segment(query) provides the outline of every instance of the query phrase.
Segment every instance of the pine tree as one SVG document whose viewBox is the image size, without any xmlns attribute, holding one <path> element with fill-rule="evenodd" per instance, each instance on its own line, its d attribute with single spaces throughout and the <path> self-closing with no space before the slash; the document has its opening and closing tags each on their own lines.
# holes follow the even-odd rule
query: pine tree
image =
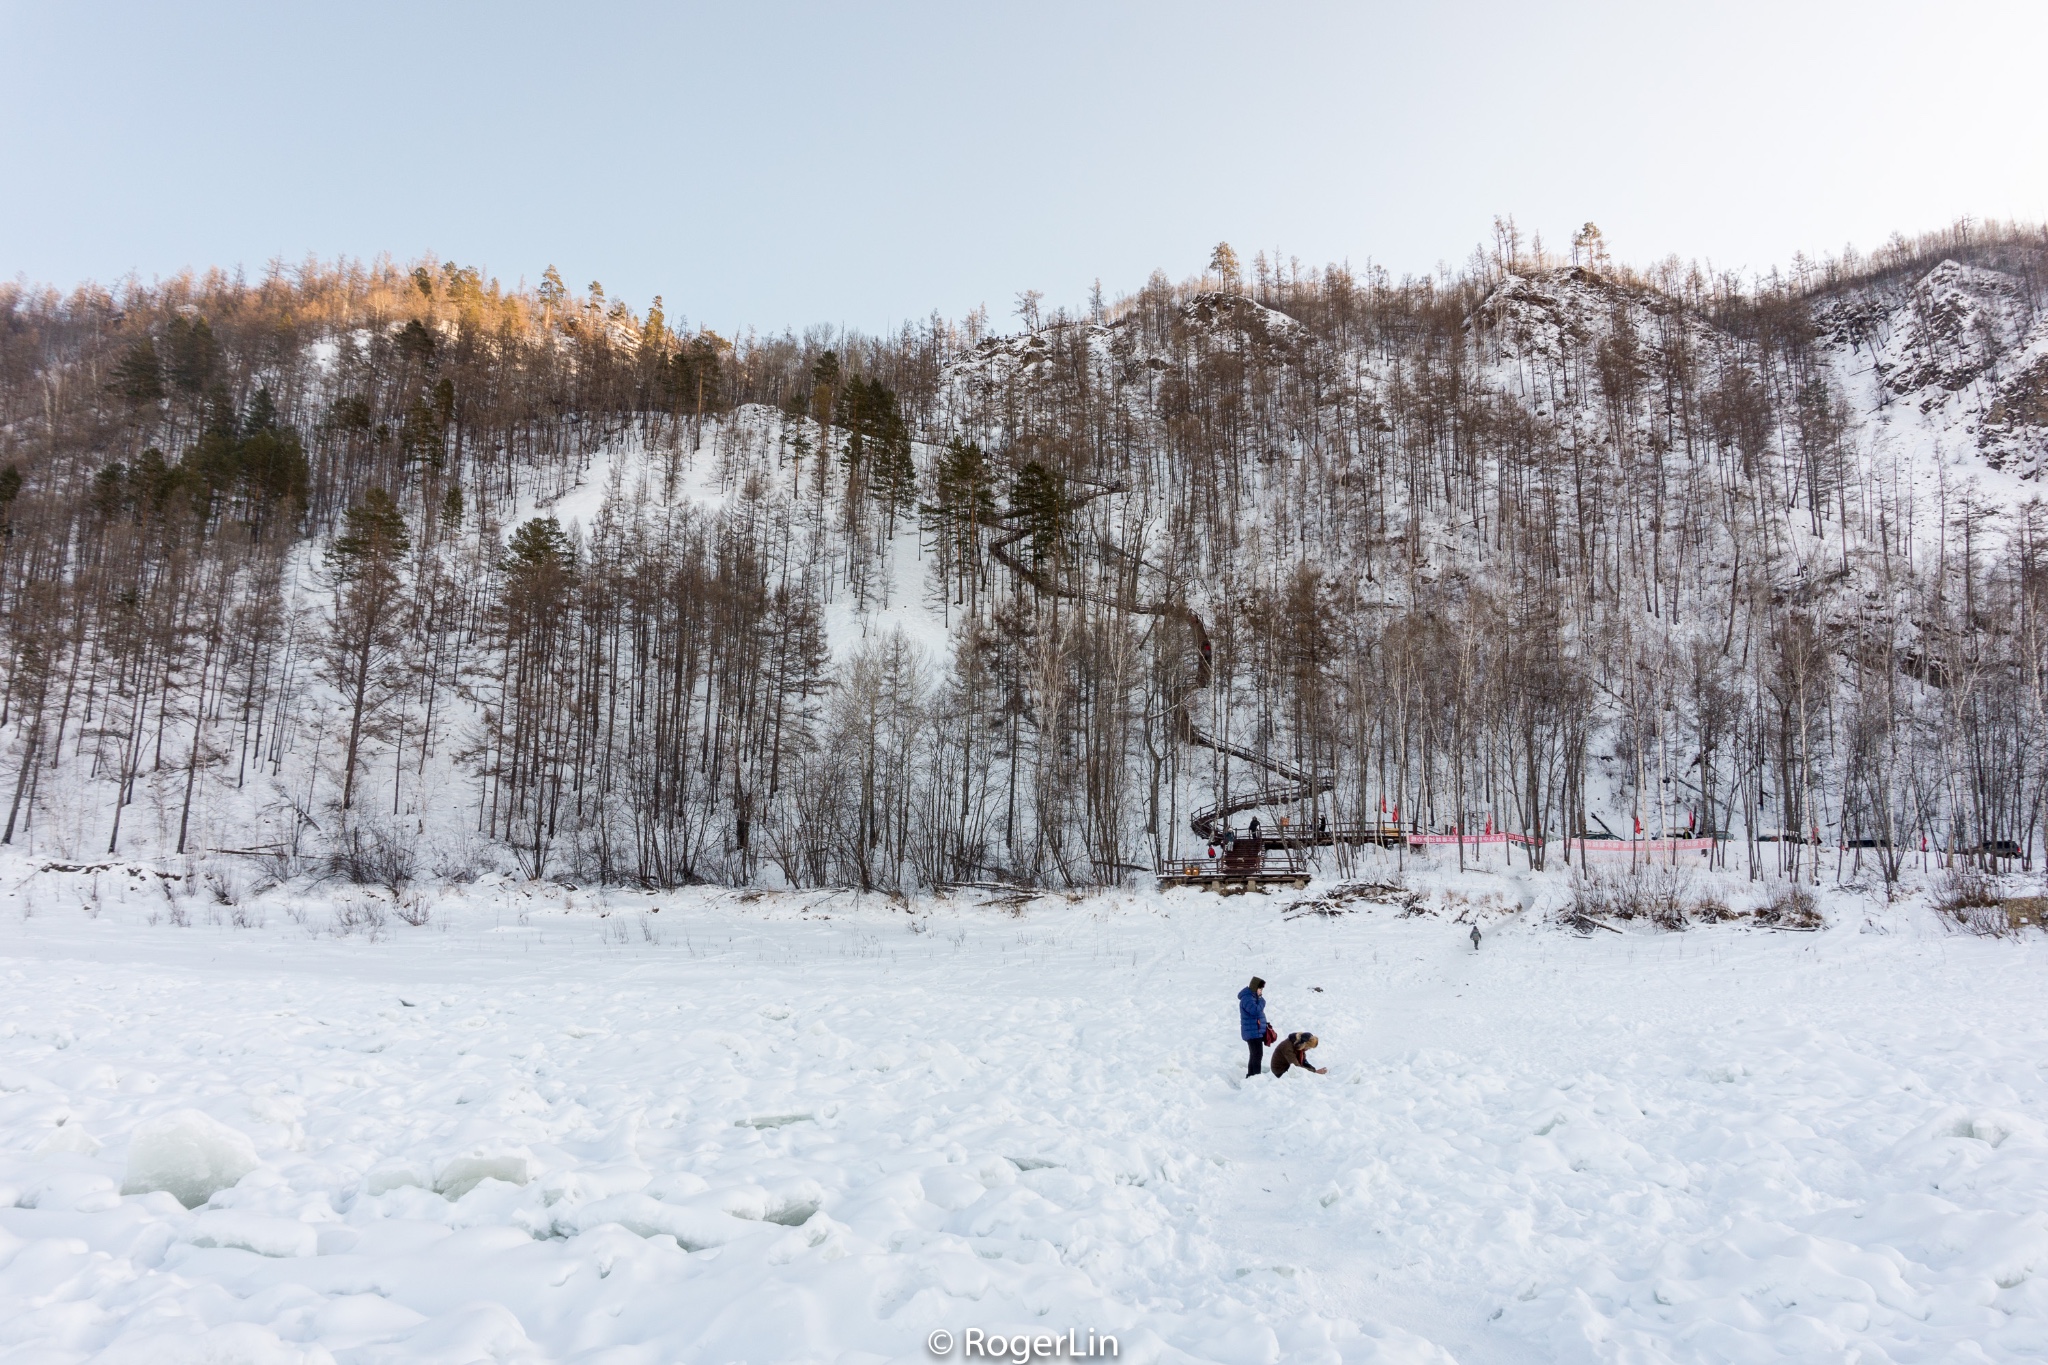
<svg viewBox="0 0 2048 1365">
<path fill-rule="evenodd" d="M 153 405 L 164 397 L 162 369 L 153 340 L 146 335 L 129 348 L 115 366 L 110 387 L 134 406 Z"/>
<path fill-rule="evenodd" d="M 435 335 L 419 319 L 415 318 L 407 322 L 398 334 L 397 343 L 400 354 L 431 368 L 434 362 L 436 347 Z"/>
<path fill-rule="evenodd" d="M 567 297 L 567 290 L 560 274 L 554 265 L 550 264 L 544 270 L 541 282 L 536 291 L 537 298 L 544 310 L 557 311 L 562 308 Z"/>
<path fill-rule="evenodd" d="M 666 353 L 669 339 L 663 307 L 663 296 L 656 294 L 652 301 L 642 327 L 641 344 L 644 353 L 660 356 Z"/>
<path fill-rule="evenodd" d="M 1029 532 L 1034 563 L 1040 563 L 1058 553 L 1064 539 L 1069 509 L 1063 478 L 1036 460 L 1026 463 L 1019 469 L 1012 484 L 1010 515 L 1020 519 Z"/>
<path fill-rule="evenodd" d="M 896 518 L 904 508 L 914 505 L 917 491 L 917 473 L 907 433 L 899 417 L 892 428 L 877 439 L 870 495 L 883 505 L 891 535 Z"/>
<path fill-rule="evenodd" d="M 827 349 L 811 367 L 812 388 L 810 401 L 811 411 L 820 428 L 820 460 L 817 467 L 818 493 L 821 501 L 824 493 L 827 467 L 832 447 L 831 424 L 837 397 L 837 389 L 841 376 L 841 368 L 835 351 Z"/>
<path fill-rule="evenodd" d="M 509 540 L 505 557 L 507 570 L 524 586 L 530 587 L 539 583 L 542 576 L 574 572 L 574 548 L 558 519 L 550 516 L 534 518 L 519 525 Z"/>
<path fill-rule="evenodd" d="M 168 373 L 174 387 L 189 397 L 197 397 L 209 389 L 219 362 L 219 346 L 203 315 L 188 323 L 183 317 L 173 317 L 166 329 L 167 347 L 169 351 Z"/>
<path fill-rule="evenodd" d="M 498 730 L 498 771 L 509 799 L 504 825 L 530 876 L 544 875 L 557 825 L 568 760 L 563 740 L 572 730 L 570 707 L 573 673 L 565 654 L 565 640 L 571 625 L 572 592 L 578 578 L 577 549 L 555 517 L 538 517 L 521 524 L 512 534 L 503 559 L 504 579 L 499 611 L 503 629 L 504 669 Z"/>
<path fill-rule="evenodd" d="M 416 395 L 406 409 L 400 423 L 400 445 L 407 459 L 418 461 L 434 471 L 442 470 L 445 460 L 445 433 L 444 422 L 435 405 L 431 405 L 425 395 Z"/>
<path fill-rule="evenodd" d="M 849 471 L 849 493 L 856 496 L 861 491 L 884 507 L 891 532 L 897 512 L 915 500 L 916 474 L 908 428 L 901 412 L 898 395 L 878 379 L 854 378 L 841 393 L 839 420 L 849 433 L 843 460 Z"/>
<path fill-rule="evenodd" d="M 396 667 L 401 645 L 400 610 L 404 589 L 398 568 L 409 545 L 403 515 L 385 489 L 373 488 L 344 515 L 345 530 L 328 548 L 328 565 L 336 586 L 334 614 L 321 651 L 325 674 L 341 694 L 349 719 L 343 759 L 341 809 L 348 812 L 353 804 L 363 741 L 397 686 Z"/>
<path fill-rule="evenodd" d="M 295 512 L 304 510 L 308 495 L 309 465 L 298 430 L 280 422 L 268 388 L 259 388 L 243 418 L 234 458 L 236 480 L 256 509 L 259 523 L 263 512 L 278 504 L 289 504 Z"/>
<path fill-rule="evenodd" d="M 920 506 L 925 528 L 933 533 L 940 543 L 942 558 L 967 584 L 976 568 L 979 531 L 995 521 L 994 472 L 979 444 L 956 437 L 950 439 L 934 466 L 932 482 L 933 501 Z"/>
<path fill-rule="evenodd" d="M 1213 251 L 1208 264 L 1209 270 L 1217 275 L 1220 288 L 1226 292 L 1236 292 L 1240 286 L 1241 272 L 1238 256 L 1228 242 L 1219 242 Z"/>
<path fill-rule="evenodd" d="M 1588 220 L 1571 238 L 1572 262 L 1596 273 L 1604 271 L 1609 265 L 1608 252 L 1604 236 L 1596 224 Z"/>
</svg>

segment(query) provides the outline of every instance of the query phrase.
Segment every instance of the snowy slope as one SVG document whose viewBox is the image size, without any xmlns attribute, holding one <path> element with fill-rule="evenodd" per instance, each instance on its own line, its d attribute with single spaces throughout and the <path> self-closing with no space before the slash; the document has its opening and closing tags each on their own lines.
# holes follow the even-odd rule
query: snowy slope
<svg viewBox="0 0 2048 1365">
<path fill-rule="evenodd" d="M 1974 481 L 1984 496 L 2010 507 L 2033 495 L 2048 456 L 2048 319 L 2040 318 L 2024 280 L 1996 270 L 1950 262 L 1944 261 L 1902 289 L 1869 289 L 1820 311 L 1817 320 L 1831 352 L 1837 376 L 1861 421 L 1873 464 L 1905 464 L 1918 485 L 1931 494 L 1943 472 L 1955 487 Z"/>
<path fill-rule="evenodd" d="M 1878 583 L 1892 556 L 1874 547 L 1901 533 L 1932 546 L 1963 496 L 2008 513 L 2031 496 L 2048 435 L 2048 330 L 2025 279 L 1995 269 L 1944 262 L 1914 278 L 1869 285 L 1818 310 L 1819 355 L 1848 410 L 1859 471 L 1843 496 L 1847 514 L 1818 532 L 1806 506 L 1774 505 L 1756 516 L 1772 518 L 1770 590 L 1812 605 L 1835 625 L 1889 614 L 1901 658 L 1923 654 L 1909 585 Z M 674 448 L 647 450 L 632 428 L 615 434 L 569 487 L 567 467 L 534 476 L 498 531 L 543 512 L 587 533 L 612 503 L 688 509 L 702 519 L 783 517 L 824 574 L 825 626 L 836 665 L 900 632 L 940 681 L 952 655 L 954 615 L 933 588 L 919 533 L 908 516 L 857 587 L 846 578 L 839 468 L 818 495 L 813 455 L 799 482 L 789 422 L 771 407 L 749 406 L 705 424 Z M 1304 487 L 1382 473 L 1345 469 L 1329 450 L 1243 451 L 1241 544 L 1190 546 L 1174 538 L 1167 499 L 1108 494 L 1089 505 L 1087 533 L 1114 537 L 1151 566 L 1140 587 L 1155 598 L 1171 589 L 1214 626 L 1275 594 L 1289 565 L 1314 562 L 1347 611 L 1402 611 L 1430 584 L 1486 583 L 1495 508 L 1461 484 L 1456 507 L 1406 508 L 1400 478 L 1383 479 L 1389 503 L 1383 536 L 1303 517 Z M 1046 385 L 1069 382 L 1081 355 L 1092 393 L 1117 393 L 1142 448 L 1173 449 L 1165 424 L 1177 367 L 1258 365 L 1273 384 L 1359 392 L 1392 408 L 1402 359 L 1373 351 L 1348 354 L 1287 315 L 1232 293 L 1192 293 L 1160 320 L 1138 315 L 986 340 L 949 366 L 931 436 L 972 433 L 1012 460 L 1033 452 L 1033 410 Z M 1663 438 L 1658 375 L 1680 351 L 1698 360 L 1702 392 L 1726 379 L 1742 344 L 1659 291 L 1619 277 L 1562 269 L 1505 278 L 1468 319 L 1476 386 L 1524 409 L 1548 442 L 1640 473 Z M 190 846 L 205 850 L 294 845 L 315 860 L 329 851 L 342 716 L 312 657 L 332 596 L 318 576 L 320 547 L 308 544 L 293 559 L 293 641 L 280 685 L 286 727 L 275 766 L 203 752 Z M 399 765 L 385 740 L 373 737 L 365 770 L 379 786 L 378 816 L 420 851 L 423 874 L 445 877 L 511 866 L 509 852 L 474 836 L 475 748 L 491 686 L 462 678 L 433 698 L 436 734 L 420 764 Z M 73 738 L 70 757 L 37 778 L 22 839 L 35 854 L 74 861 L 103 854 L 116 812 L 114 772 Z M 1734 575 L 1753 562 L 1712 540 L 1685 550 L 1677 615 L 1643 627 L 1672 637 L 1721 634 Z M 175 847 L 184 791 L 182 764 L 151 760 L 122 819 L 121 852 L 156 859 Z M 1675 449 L 1657 458 L 1658 474 L 1705 496 L 1708 434 L 1686 464 Z M 1180 767 L 1185 786 L 1165 803 L 1177 811 L 1209 804 L 1215 777 L 1198 758 Z M 1256 729 L 1272 722 L 1243 691 L 1206 698 L 1208 714 Z M 1619 418 L 1602 391 L 1601 366 L 1627 358 L 1640 387 Z M 1632 803 L 1595 789 L 1594 814 L 1618 822 Z M 183 716 L 170 717 L 164 750 L 174 756 L 190 747 Z M 1903 528 L 1882 523 L 1903 489 L 1913 494 Z M 1985 563 L 2011 525 L 2010 516 L 1986 529 Z M 244 866 L 203 867 L 206 852 L 175 869 L 193 877 Z M 26 742 L 17 722 L 0 734 L 18 756 Z M 1150 843 L 1133 831 L 1129 855 L 1145 860 Z M 929 469 L 937 446 L 919 443 L 916 460 Z"/>
<path fill-rule="evenodd" d="M 138 777 L 136 801 L 122 813 L 119 853 L 197 880 L 213 875 L 242 885 L 265 880 L 259 864 L 219 851 L 288 848 L 297 828 L 303 853 L 317 860 L 326 853 L 346 717 L 339 697 L 320 675 L 312 647 L 332 615 L 332 585 L 320 574 L 322 546 L 310 541 L 293 552 L 287 572 L 287 605 L 297 644 L 287 658 L 281 689 L 293 698 L 292 728 L 275 764 L 215 760 L 201 766 L 186 857 L 174 856 L 185 778 L 182 763 L 148 768 Z M 599 449 L 572 484 L 523 493 L 497 529 L 501 542 L 522 520 L 551 515 L 586 542 L 599 517 L 638 504 L 706 520 L 778 508 L 801 519 L 833 515 L 837 501 L 821 506 L 796 484 L 779 413 L 752 404 L 706 425 L 699 443 L 676 450 L 651 450 L 632 431 L 616 435 Z M 387 740 L 368 741 L 365 779 L 380 792 L 360 818 L 397 829 L 416 850 L 421 876 L 444 879 L 513 867 L 506 851 L 475 834 L 477 781 L 472 764 L 460 757 L 496 694 L 465 679 L 436 695 L 436 738 L 425 761 L 394 766 Z M 826 583 L 825 628 L 835 664 L 842 664 L 864 645 L 899 632 L 935 667 L 950 657 L 950 639 L 942 611 L 927 602 L 925 566 L 915 516 L 902 517 L 875 581 L 862 599 L 841 579 Z M 16 840 L 33 857 L 72 861 L 106 858 L 116 802 L 113 778 L 88 764 L 68 763 L 39 775 L 33 815 Z M 189 745 L 190 728 L 177 718 L 167 728 L 166 752 L 176 757 Z M 753 504 L 741 491 L 753 483 Z"/>
<path fill-rule="evenodd" d="M 608 893 L 487 883 L 420 902 L 429 924 L 399 923 L 388 897 L 333 887 L 220 907 L 147 873 L 10 870 L 0 929 L 0 1355 L 41 1361 L 920 1361 L 928 1332 L 1114 1332 L 1126 1361 L 2019 1361 L 2048 1349 L 2048 1141 L 2042 941 L 1951 938 L 1925 911 L 1833 896 L 1829 932 L 1795 936 L 1721 926 L 1683 935 L 1563 935 L 1544 920 L 1560 881 L 1409 866 L 1430 915 L 1358 902 L 1349 915 L 1290 914 L 1281 899 L 1111 895 L 1005 907 L 941 900 L 913 916 L 847 895 Z M 193 1109 L 247 1137 L 256 1166 L 194 1211 L 164 1193 L 121 1193 L 155 1118 Z M 1278 1027 L 1319 1031 L 1330 1075 L 1243 1080 L 1233 992 L 1259 971 Z M 1488 932 L 1476 954 L 1454 916 L 1477 906 Z"/>
<path fill-rule="evenodd" d="M 601 449 L 575 485 L 554 498 L 524 500 L 511 524 L 535 515 L 553 516 L 569 529 L 587 533 L 609 502 L 639 499 L 656 504 L 687 507 L 711 519 L 733 510 L 742 487 L 753 481 L 757 501 L 817 512 L 797 482 L 800 474 L 784 445 L 792 425 L 781 413 L 760 405 L 745 405 L 728 417 L 708 424 L 703 441 L 676 461 L 674 481 L 666 479 L 667 456 L 627 437 Z M 867 639 L 899 630 L 932 661 L 943 661 L 949 649 L 946 625 L 925 603 L 926 577 L 915 513 L 900 517 L 876 593 L 863 604 L 837 584 L 826 604 L 827 637 L 836 663 L 842 663 Z M 930 460 L 931 450 L 920 443 L 913 448 L 920 465 Z"/>
</svg>

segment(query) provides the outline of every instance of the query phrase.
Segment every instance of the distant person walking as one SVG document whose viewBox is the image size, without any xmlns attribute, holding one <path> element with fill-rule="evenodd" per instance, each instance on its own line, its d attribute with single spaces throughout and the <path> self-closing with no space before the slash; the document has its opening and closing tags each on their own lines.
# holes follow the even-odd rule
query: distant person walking
<svg viewBox="0 0 2048 1365">
<path fill-rule="evenodd" d="M 1290 1068 L 1297 1067 L 1318 1074 L 1327 1074 L 1327 1068 L 1317 1068 L 1307 1057 L 1308 1051 L 1319 1045 L 1319 1038 L 1309 1032 L 1291 1033 L 1275 1047 L 1272 1059 L 1271 1074 L 1276 1077 L 1284 1075 Z"/>
<path fill-rule="evenodd" d="M 1248 1063 L 1247 1078 L 1261 1074 L 1265 1044 L 1273 1032 L 1266 1019 L 1262 992 L 1265 983 L 1261 977 L 1253 976 L 1248 986 L 1239 992 L 1241 1035 L 1248 1047 Z"/>
</svg>

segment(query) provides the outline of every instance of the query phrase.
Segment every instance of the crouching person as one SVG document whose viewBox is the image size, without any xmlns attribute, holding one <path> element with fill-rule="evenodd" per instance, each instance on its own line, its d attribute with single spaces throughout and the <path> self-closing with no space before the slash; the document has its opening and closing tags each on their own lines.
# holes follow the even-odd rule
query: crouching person
<svg viewBox="0 0 2048 1365">
<path fill-rule="evenodd" d="M 1276 1077 L 1282 1076 L 1291 1068 L 1298 1067 L 1316 1074 L 1327 1074 L 1327 1068 L 1316 1067 L 1307 1056 L 1308 1052 L 1319 1045 L 1319 1038 L 1310 1033 L 1299 1032 L 1287 1035 L 1273 1050 L 1270 1066 L 1271 1074 Z"/>
</svg>

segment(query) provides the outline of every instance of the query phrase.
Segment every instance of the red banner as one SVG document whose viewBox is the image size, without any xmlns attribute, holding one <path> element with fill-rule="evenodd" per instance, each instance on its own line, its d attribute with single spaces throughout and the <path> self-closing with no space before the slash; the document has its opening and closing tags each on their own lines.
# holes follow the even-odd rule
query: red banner
<svg viewBox="0 0 2048 1365">
<path fill-rule="evenodd" d="M 1715 847 L 1716 841 L 1710 838 L 1650 839 L 1574 840 L 1568 842 L 1571 847 L 1583 853 L 1643 854 L 1678 851 L 1706 851 Z M 1538 842 L 1528 836 L 1504 832 L 1488 834 L 1409 834 L 1406 841 L 1412 846 L 1446 846 L 1462 842 L 1469 845 L 1510 844 L 1529 846 Z"/>
<path fill-rule="evenodd" d="M 1588 840 L 1574 840 L 1569 843 L 1581 853 L 1642 854 L 1679 851 L 1708 851 L 1715 847 L 1716 841 L 1710 838 L 1688 838 L 1684 839 Z"/>
</svg>

